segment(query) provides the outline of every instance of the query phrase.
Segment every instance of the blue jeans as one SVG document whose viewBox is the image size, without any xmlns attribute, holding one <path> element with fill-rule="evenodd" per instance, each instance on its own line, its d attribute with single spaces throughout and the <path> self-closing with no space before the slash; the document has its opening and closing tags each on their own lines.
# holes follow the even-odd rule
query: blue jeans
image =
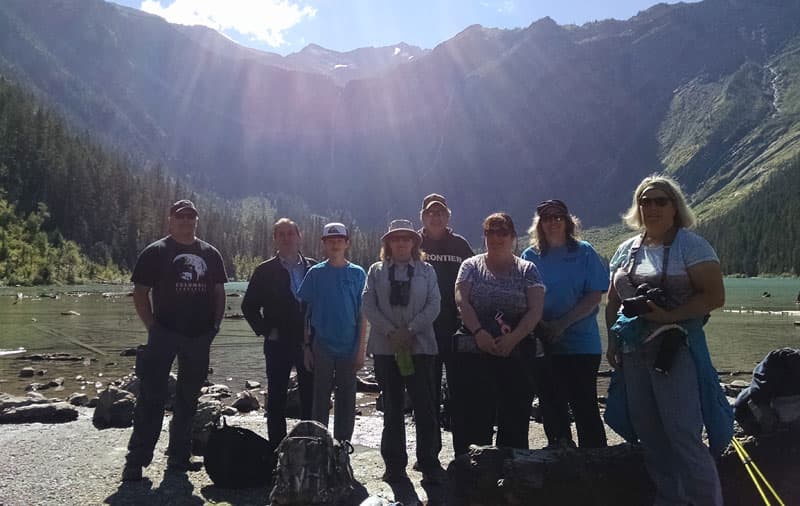
<svg viewBox="0 0 800 506">
<path fill-rule="evenodd" d="M 721 487 L 715 463 L 708 448 L 702 440 L 703 423 L 696 369 L 688 348 L 684 347 L 677 354 L 671 370 L 667 376 L 652 369 L 654 354 L 638 351 L 624 354 L 622 364 L 631 421 L 645 451 L 645 462 L 649 473 L 656 486 L 656 496 L 655 505 L 692 505 L 715 506 L 722 505 Z"/>
<path fill-rule="evenodd" d="M 172 422 L 169 431 L 169 444 L 167 452 L 171 459 L 188 462 L 191 454 L 191 434 L 193 418 L 196 412 L 199 394 L 208 374 L 210 345 L 216 335 L 214 330 L 197 337 L 188 337 L 174 332 L 155 323 L 149 328 L 147 346 L 137 354 L 136 373 L 140 380 L 140 392 L 135 406 L 133 432 L 129 441 L 126 462 L 131 465 L 148 466 L 152 460 L 154 449 L 160 435 L 167 396 L 169 374 L 176 356 L 178 360 L 177 383 Z"/>
</svg>

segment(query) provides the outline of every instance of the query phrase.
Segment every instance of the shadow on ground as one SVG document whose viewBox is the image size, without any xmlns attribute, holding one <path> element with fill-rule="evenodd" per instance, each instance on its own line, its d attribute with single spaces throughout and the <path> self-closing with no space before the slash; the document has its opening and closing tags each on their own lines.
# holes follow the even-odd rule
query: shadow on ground
<svg viewBox="0 0 800 506">
<path fill-rule="evenodd" d="M 146 478 L 138 482 L 123 482 L 113 494 L 106 498 L 104 503 L 113 506 L 122 506 L 148 504 L 153 506 L 157 505 L 178 504 L 190 506 L 205 504 L 205 499 L 194 494 L 194 485 L 190 482 L 186 473 L 165 473 L 161 482 L 155 489 L 150 479 Z"/>
</svg>

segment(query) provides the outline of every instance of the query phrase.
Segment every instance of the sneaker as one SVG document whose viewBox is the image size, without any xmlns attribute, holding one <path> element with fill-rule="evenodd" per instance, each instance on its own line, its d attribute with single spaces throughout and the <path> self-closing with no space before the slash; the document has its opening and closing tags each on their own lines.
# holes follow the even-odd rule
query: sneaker
<svg viewBox="0 0 800 506">
<path fill-rule="evenodd" d="M 405 469 L 395 469 L 391 470 L 387 469 L 382 477 L 382 481 L 392 484 L 393 483 L 398 483 L 404 481 L 409 480 L 408 474 Z"/>
<path fill-rule="evenodd" d="M 143 478 L 142 471 L 142 467 L 138 465 L 130 464 L 125 464 L 122 474 L 122 482 L 141 481 Z"/>
</svg>

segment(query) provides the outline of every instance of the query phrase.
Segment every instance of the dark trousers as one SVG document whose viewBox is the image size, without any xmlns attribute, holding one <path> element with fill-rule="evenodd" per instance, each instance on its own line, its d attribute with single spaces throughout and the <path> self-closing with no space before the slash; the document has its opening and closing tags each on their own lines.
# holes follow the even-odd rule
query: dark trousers
<svg viewBox="0 0 800 506">
<path fill-rule="evenodd" d="M 127 462 L 132 465 L 148 466 L 152 460 L 154 449 L 162 428 L 165 402 L 168 395 L 168 378 L 173 363 L 177 355 L 178 363 L 177 387 L 173 409 L 173 417 L 169 432 L 169 444 L 167 452 L 171 459 L 187 462 L 191 454 L 191 434 L 193 418 L 197 408 L 198 396 L 208 374 L 210 345 L 216 334 L 215 330 L 195 338 L 186 337 L 154 324 L 148 333 L 147 345 L 136 357 L 136 373 L 140 380 L 140 392 L 135 406 L 133 431 L 128 446 Z"/>
<path fill-rule="evenodd" d="M 408 463 L 406 444 L 404 415 L 405 393 L 407 391 L 414 407 L 417 440 L 416 454 L 420 469 L 424 473 L 440 468 L 439 455 L 441 448 L 441 434 L 438 421 L 438 411 L 435 406 L 435 355 L 413 355 L 415 374 L 405 377 L 401 376 L 397 364 L 393 355 L 374 355 L 374 362 L 376 377 L 381 389 L 384 411 L 384 423 L 381 442 L 381 453 L 387 470 L 404 470 Z"/>
<path fill-rule="evenodd" d="M 545 360 L 548 364 L 539 366 L 537 377 L 540 393 L 540 403 L 545 431 L 550 444 L 556 444 L 560 441 L 567 440 L 572 441 L 569 412 L 570 408 L 574 417 L 578 436 L 579 446 L 583 448 L 598 448 L 606 446 L 606 436 L 597 401 L 597 374 L 602 355 L 592 354 L 564 354 L 562 355 L 551 355 Z"/>
<path fill-rule="evenodd" d="M 283 440 L 287 433 L 286 412 L 290 374 L 293 366 L 296 370 L 301 407 L 300 415 L 303 420 L 310 420 L 312 416 L 313 384 L 313 378 L 312 373 L 305 369 L 302 345 L 298 342 L 273 341 L 265 340 L 263 348 L 265 357 L 268 395 L 266 405 L 268 433 L 268 439 L 276 444 Z"/>
<path fill-rule="evenodd" d="M 452 431 L 454 451 L 456 456 L 466 453 L 470 445 L 491 445 L 495 421 L 498 427 L 496 445 L 524 449 L 529 448 L 528 435 L 533 391 L 529 374 L 534 362 L 518 356 L 502 358 L 480 353 L 453 353 L 446 364 L 448 384 L 452 408 Z"/>
</svg>

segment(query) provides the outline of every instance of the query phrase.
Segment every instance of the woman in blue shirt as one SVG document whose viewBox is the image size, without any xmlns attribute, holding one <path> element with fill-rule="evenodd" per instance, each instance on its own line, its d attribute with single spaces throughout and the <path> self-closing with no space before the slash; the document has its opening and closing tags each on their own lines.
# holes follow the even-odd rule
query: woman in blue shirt
<svg viewBox="0 0 800 506">
<path fill-rule="evenodd" d="M 578 240 L 579 220 L 569 213 L 567 206 L 561 200 L 548 200 L 538 205 L 532 225 L 529 230 L 532 245 L 523 252 L 522 258 L 536 264 L 546 287 L 542 321 L 536 330 L 537 336 L 545 338 L 550 362 L 539 376 L 540 403 L 549 444 L 574 446 L 570 425 L 569 408 L 575 419 L 580 447 L 606 447 L 606 437 L 597 402 L 596 379 L 602 353 L 601 340 L 596 316 L 601 298 L 608 285 L 608 271 L 604 262 L 588 242 Z"/>
</svg>

